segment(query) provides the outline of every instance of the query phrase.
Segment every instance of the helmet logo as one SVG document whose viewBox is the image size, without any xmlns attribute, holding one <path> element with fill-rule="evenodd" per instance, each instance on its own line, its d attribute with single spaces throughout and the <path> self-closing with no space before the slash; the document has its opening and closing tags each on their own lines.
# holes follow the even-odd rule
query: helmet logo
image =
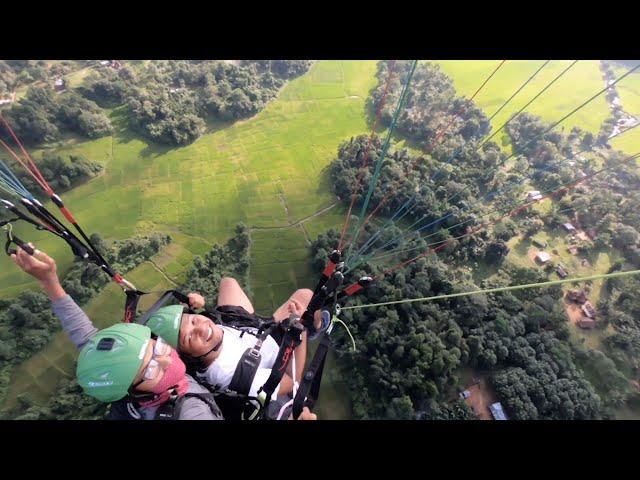
<svg viewBox="0 0 640 480">
<path fill-rule="evenodd" d="M 101 387 L 110 386 L 114 384 L 114 382 L 112 381 L 96 382 L 90 381 L 89 383 L 88 381 L 88 386 L 93 387 Z"/>
</svg>

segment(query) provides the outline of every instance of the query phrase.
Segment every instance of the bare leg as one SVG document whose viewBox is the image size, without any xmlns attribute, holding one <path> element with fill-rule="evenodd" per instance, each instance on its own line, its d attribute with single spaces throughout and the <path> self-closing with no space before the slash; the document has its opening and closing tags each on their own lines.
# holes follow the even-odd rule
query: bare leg
<svg viewBox="0 0 640 480">
<path fill-rule="evenodd" d="M 233 306 L 240 306 L 250 313 L 254 313 L 254 309 L 249 299 L 236 280 L 230 277 L 226 277 L 221 280 L 219 290 L 217 305 L 222 306 L 232 305 Z"/>
<path fill-rule="evenodd" d="M 312 291 L 308 289 L 300 289 L 295 291 L 289 299 L 274 312 L 273 317 L 275 321 L 280 322 L 288 317 L 292 312 L 300 316 L 304 313 L 313 295 Z M 294 355 L 296 367 L 296 381 L 300 382 L 304 371 L 307 349 L 307 331 L 302 333 L 302 340 L 300 344 L 294 351 Z M 289 392 L 282 392 L 282 390 L 286 390 L 291 391 L 292 385 L 288 385 L 287 379 L 284 376 L 281 385 L 281 394 Z M 289 377 L 293 378 L 291 361 L 286 369 Z"/>
</svg>

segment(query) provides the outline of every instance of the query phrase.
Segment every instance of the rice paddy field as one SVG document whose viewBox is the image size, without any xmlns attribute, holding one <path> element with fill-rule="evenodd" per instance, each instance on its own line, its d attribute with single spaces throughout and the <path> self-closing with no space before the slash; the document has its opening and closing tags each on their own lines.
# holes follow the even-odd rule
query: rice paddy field
<svg viewBox="0 0 640 480">
<path fill-rule="evenodd" d="M 606 86 L 599 68 L 600 62 L 595 60 L 580 60 L 526 109 L 530 113 L 541 116 L 545 121 L 555 122 Z M 492 116 L 505 101 L 543 64 L 545 60 L 507 60 L 478 95 L 475 100 L 488 116 Z M 498 60 L 474 61 L 455 61 L 437 61 L 445 73 L 452 77 L 457 91 L 469 98 L 499 64 Z M 573 62 L 569 60 L 553 60 L 534 77 L 492 121 L 492 127 L 498 128 Z M 602 123 L 610 113 L 603 94 L 560 125 L 568 131 L 574 126 L 578 126 L 593 133 L 597 133 Z"/>
<path fill-rule="evenodd" d="M 310 269 L 309 244 L 319 233 L 342 224 L 344 211 L 331 193 L 327 169 L 341 141 L 368 131 L 365 103 L 370 89 L 375 86 L 376 61 L 316 61 L 308 73 L 288 83 L 274 101 L 255 117 L 230 125 L 211 124 L 208 132 L 188 147 L 172 148 L 148 143 L 129 130 L 122 109 L 108 111 L 117 132 L 112 136 L 85 142 L 69 141 L 59 147 L 60 153 L 76 153 L 103 164 L 106 170 L 101 175 L 62 196 L 86 232 L 98 232 L 109 241 L 149 232 L 164 232 L 173 236 L 173 243 L 126 276 L 142 290 L 163 290 L 183 281 L 194 256 L 204 254 L 212 244 L 229 239 L 237 222 L 244 222 L 252 232 L 250 287 L 257 312 L 268 315 L 297 288 L 313 288 L 318 274 Z M 21 394 L 38 403 L 46 403 L 61 378 L 73 376 L 74 346 L 59 332 L 43 350 L 15 369 L 3 408 L 15 406 Z M 530 111 L 552 122 L 605 86 L 597 61 L 581 61 L 532 105 Z M 476 100 L 489 116 L 541 65 L 543 61 L 508 61 Z M 470 96 L 499 61 L 438 61 L 444 71 L 452 77 L 459 93 Z M 87 305 L 86 311 L 98 326 L 103 327 L 117 321 L 122 314 L 123 296 L 116 285 L 110 285 Z M 341 378 L 329 368 L 318 409 L 321 418 L 350 418 Z M 501 125 L 570 62 L 553 60 L 492 122 L 494 129 Z M 19 226 L 20 235 L 57 259 L 60 273 L 64 274 L 73 260 L 67 245 L 49 235 Z M 0 298 L 8 298 L 38 286 L 12 265 L 6 256 L 0 256 Z M 576 125 L 596 133 L 609 111 L 603 96 L 566 122 L 566 130 Z M 640 110 L 640 76 L 631 76 L 628 90 L 619 89 L 623 103 Z M 77 85 L 88 72 L 80 71 L 71 80 Z"/>
</svg>

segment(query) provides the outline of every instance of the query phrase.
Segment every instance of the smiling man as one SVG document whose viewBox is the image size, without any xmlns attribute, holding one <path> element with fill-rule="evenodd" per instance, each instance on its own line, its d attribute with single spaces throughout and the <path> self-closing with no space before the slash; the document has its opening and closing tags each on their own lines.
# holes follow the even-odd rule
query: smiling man
<svg viewBox="0 0 640 480">
<path fill-rule="evenodd" d="M 246 350 L 255 346 L 257 329 L 248 328 L 238 329 L 230 326 L 218 325 L 206 316 L 184 312 L 185 307 L 177 304 L 159 309 L 149 320 L 147 324 L 155 334 L 161 336 L 190 362 L 197 362 L 199 379 L 219 390 L 223 390 L 229 387 L 237 367 Z M 232 278 L 223 278 L 220 284 L 217 309 L 223 320 L 243 318 L 249 320 L 261 319 L 255 314 L 252 304 L 236 280 Z M 249 396 L 255 396 L 270 376 L 279 351 L 279 344 L 282 340 L 282 334 L 272 333 L 263 340 L 260 350 L 260 362 L 249 390 Z M 298 317 L 302 316 L 313 294 L 311 290 L 299 289 L 282 305 L 273 314 L 273 320 L 280 323 L 292 314 Z M 306 331 L 299 346 L 294 350 L 295 374 L 297 383 L 301 380 L 306 357 Z M 272 398 L 291 393 L 293 389 L 293 378 L 291 362 Z M 196 309 L 204 307 L 205 302 L 202 296 L 193 293 L 189 295 L 190 305 Z M 316 312 L 314 326 L 319 332 L 328 322 L 323 321 L 320 312 Z"/>
</svg>

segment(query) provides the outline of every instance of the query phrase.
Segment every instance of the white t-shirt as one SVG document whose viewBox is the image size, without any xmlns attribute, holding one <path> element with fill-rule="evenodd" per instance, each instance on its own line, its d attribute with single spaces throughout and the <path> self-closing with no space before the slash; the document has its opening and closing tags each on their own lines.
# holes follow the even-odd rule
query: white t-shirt
<svg viewBox="0 0 640 480">
<path fill-rule="evenodd" d="M 255 345 L 257 339 L 256 336 L 230 327 L 220 326 L 224 331 L 224 336 L 222 346 L 218 356 L 204 373 L 198 374 L 198 376 L 217 389 L 224 389 L 229 386 L 237 366 L 244 352 Z M 261 360 L 249 392 L 249 396 L 256 396 L 258 391 L 266 382 L 270 375 L 279 351 L 278 343 L 269 335 L 263 343 L 260 350 Z M 276 398 L 279 388 L 279 384 L 273 394 L 272 399 Z M 258 329 L 249 329 L 256 333 Z"/>
</svg>

